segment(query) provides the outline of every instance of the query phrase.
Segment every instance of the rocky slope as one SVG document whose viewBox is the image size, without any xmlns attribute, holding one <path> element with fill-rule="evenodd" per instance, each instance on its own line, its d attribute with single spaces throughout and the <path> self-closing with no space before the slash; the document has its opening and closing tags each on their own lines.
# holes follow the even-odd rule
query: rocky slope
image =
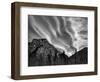
<svg viewBox="0 0 100 82">
<path fill-rule="evenodd" d="M 88 62 L 87 63 L 88 52 L 88 48 L 85 48 L 81 50 L 78 52 L 77 52 L 70 57 L 69 57 L 63 52 L 58 51 L 58 50 L 45 39 L 33 39 L 33 41 L 29 43 L 28 44 L 28 66 L 39 66 L 54 65 L 63 65 L 78 64 L 87 64 Z"/>
</svg>

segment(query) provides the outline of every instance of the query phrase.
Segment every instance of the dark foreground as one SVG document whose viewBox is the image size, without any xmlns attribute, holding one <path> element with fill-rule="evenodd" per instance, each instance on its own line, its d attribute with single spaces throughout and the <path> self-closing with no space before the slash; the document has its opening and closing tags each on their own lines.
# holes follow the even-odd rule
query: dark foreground
<svg viewBox="0 0 100 82">
<path fill-rule="evenodd" d="M 45 39 L 32 39 L 34 40 L 30 43 L 28 43 L 28 66 L 40 66 L 55 65 L 64 65 L 79 64 L 87 64 L 88 62 L 87 63 L 88 59 L 87 61 L 88 57 L 88 49 L 87 47 L 83 49 L 78 52 L 77 52 L 70 57 L 68 57 L 68 56 L 64 54 L 64 52 L 62 53 L 56 49 L 53 45 L 49 44 L 49 42 Z"/>
</svg>

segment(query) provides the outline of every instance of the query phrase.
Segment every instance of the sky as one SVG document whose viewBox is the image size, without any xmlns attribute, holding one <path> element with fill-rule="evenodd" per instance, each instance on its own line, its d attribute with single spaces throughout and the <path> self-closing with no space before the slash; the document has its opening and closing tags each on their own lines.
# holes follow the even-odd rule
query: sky
<svg viewBox="0 0 100 82">
<path fill-rule="evenodd" d="M 34 39 L 39 39 L 44 38 L 48 40 L 48 42 L 57 48 L 62 50 L 65 51 L 65 55 L 66 53 L 69 57 L 76 52 L 76 50 L 78 51 L 84 48 L 85 47 L 87 47 L 88 33 L 88 18 L 86 17 L 77 17 L 61 16 L 52 16 L 36 15 L 28 15 L 28 42 L 30 42 Z"/>
</svg>

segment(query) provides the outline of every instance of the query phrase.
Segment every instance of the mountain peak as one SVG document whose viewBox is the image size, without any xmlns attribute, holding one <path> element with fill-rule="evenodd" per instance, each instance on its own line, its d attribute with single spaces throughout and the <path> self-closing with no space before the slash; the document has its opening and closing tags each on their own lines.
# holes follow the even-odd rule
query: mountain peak
<svg viewBox="0 0 100 82">
<path fill-rule="evenodd" d="M 86 47 L 72 55 L 73 56 L 69 57 L 64 53 L 64 51 L 62 52 L 57 49 L 52 45 L 45 39 L 33 39 L 31 43 L 30 41 L 28 44 L 28 66 L 38 66 L 53 65 L 62 65 L 77 64 L 86 64 L 87 62 L 87 58 L 88 50 L 87 52 L 88 48 Z"/>
</svg>

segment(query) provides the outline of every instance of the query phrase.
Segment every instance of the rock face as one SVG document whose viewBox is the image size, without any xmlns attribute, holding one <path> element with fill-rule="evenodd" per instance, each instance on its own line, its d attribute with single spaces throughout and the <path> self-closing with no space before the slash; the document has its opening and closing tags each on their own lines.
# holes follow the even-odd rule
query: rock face
<svg viewBox="0 0 100 82">
<path fill-rule="evenodd" d="M 58 51 L 58 50 L 45 39 L 33 39 L 33 41 L 29 43 L 28 44 L 28 66 L 40 66 L 55 65 L 62 65 L 77 64 L 85 64 L 89 63 L 87 61 L 88 52 L 87 50 L 89 49 L 85 48 L 81 50 L 82 51 L 77 52 L 70 57 L 69 57 L 63 52 Z"/>
</svg>

